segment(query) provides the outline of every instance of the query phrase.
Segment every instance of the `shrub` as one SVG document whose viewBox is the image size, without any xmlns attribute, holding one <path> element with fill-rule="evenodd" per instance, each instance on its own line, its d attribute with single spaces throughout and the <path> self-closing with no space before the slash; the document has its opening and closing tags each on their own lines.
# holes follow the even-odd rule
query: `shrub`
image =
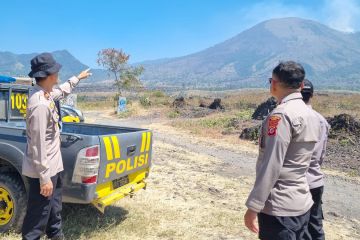
<svg viewBox="0 0 360 240">
<path fill-rule="evenodd" d="M 139 100 L 141 105 L 144 107 L 148 107 L 151 106 L 151 102 L 149 98 L 150 97 L 142 96 L 141 96 Z"/>
<path fill-rule="evenodd" d="M 246 109 L 242 110 L 237 113 L 236 112 L 236 117 L 241 120 L 251 120 L 252 116 L 254 112 L 254 109 Z"/>
<path fill-rule="evenodd" d="M 165 97 L 167 95 L 165 93 L 159 90 L 155 91 L 154 91 L 152 95 L 153 96 L 159 98 Z"/>
<path fill-rule="evenodd" d="M 168 113 L 168 117 L 171 118 L 176 118 L 180 116 L 180 113 L 177 111 L 171 111 Z"/>
</svg>

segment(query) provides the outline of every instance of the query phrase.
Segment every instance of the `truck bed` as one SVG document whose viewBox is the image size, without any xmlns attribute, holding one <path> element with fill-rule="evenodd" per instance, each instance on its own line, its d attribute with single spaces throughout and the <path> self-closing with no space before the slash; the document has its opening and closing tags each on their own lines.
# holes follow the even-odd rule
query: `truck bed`
<svg viewBox="0 0 360 240">
<path fill-rule="evenodd" d="M 147 172 L 151 164 L 152 147 L 152 133 L 147 129 L 122 127 L 118 126 L 110 126 L 82 123 L 64 123 L 61 130 L 61 152 L 64 165 L 63 180 L 64 185 L 63 192 L 63 201 L 75 203 L 89 203 L 100 196 L 96 189 L 100 187 L 109 186 L 112 190 L 113 186 L 112 183 L 127 176 L 129 183 L 136 172 Z M 25 125 L 25 121 L 0 122 L 0 158 L 7 159 L 16 159 L 15 165 L 20 174 L 26 144 Z M 77 161 L 79 151 L 85 148 L 98 145 L 100 150 L 100 160 L 96 184 L 88 184 L 74 183 L 73 179 L 75 166 Z"/>
<path fill-rule="evenodd" d="M 117 126 L 110 126 L 94 124 L 80 123 L 75 124 L 71 123 L 63 123 L 62 133 L 73 133 L 79 135 L 87 135 L 91 136 L 100 135 L 119 134 L 126 133 L 130 133 L 142 131 L 145 131 L 145 129 L 137 128 L 133 128 Z"/>
</svg>

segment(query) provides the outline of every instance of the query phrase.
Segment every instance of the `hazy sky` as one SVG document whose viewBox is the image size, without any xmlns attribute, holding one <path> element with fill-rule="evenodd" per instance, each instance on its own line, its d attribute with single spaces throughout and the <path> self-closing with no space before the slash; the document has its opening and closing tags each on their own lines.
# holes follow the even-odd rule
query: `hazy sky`
<svg viewBox="0 0 360 240">
<path fill-rule="evenodd" d="M 360 0 L 285 0 L 281 1 L 229 0 L 95 0 L 64 0 L 58 1 L 38 0 L 34 1 L 5 0 L 0 3 L 0 51 L 9 51 L 17 53 L 29 53 L 67 49 L 82 62 L 96 68 L 96 55 L 100 49 L 109 47 L 120 48 L 131 54 L 131 62 L 185 55 L 204 49 L 236 35 L 245 29 L 264 20 L 277 17 L 299 17 L 317 20 L 338 30 L 348 32 L 360 31 Z"/>
</svg>

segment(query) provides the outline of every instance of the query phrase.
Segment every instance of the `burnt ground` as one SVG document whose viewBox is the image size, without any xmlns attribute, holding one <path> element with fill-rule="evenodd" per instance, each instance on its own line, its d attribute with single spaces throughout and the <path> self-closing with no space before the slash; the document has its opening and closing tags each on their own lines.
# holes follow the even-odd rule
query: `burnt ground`
<svg viewBox="0 0 360 240">
<path fill-rule="evenodd" d="M 323 164 L 324 167 L 345 172 L 353 176 L 360 176 L 360 121 L 347 114 L 341 114 L 327 119 L 327 120 L 331 126 L 327 147 L 326 157 Z M 250 122 L 248 121 L 246 128 L 241 129 L 240 136 L 241 139 L 252 141 L 256 144 L 259 136 L 260 121 L 254 121 Z"/>
<path fill-rule="evenodd" d="M 346 114 L 341 114 L 327 119 L 331 127 L 327 148 L 327 152 L 326 159 L 324 162 L 324 166 L 333 169 L 335 169 L 347 172 L 353 175 L 360 175 L 360 171 L 359 167 L 360 163 L 360 121 L 356 119 L 350 115 Z"/>
<path fill-rule="evenodd" d="M 352 175 L 360 175 L 360 144 L 354 144 L 346 142 L 342 143 L 341 141 L 334 139 L 329 139 L 327 149 L 326 159 L 323 163 L 324 167 L 338 170 L 346 172 Z"/>
<path fill-rule="evenodd" d="M 360 120 L 348 114 L 341 114 L 326 118 L 331 127 L 328 141 L 326 158 L 324 162 L 324 167 L 337 170 L 343 171 L 355 176 L 360 176 Z M 273 98 L 269 98 L 268 100 L 262 103 L 256 108 L 252 118 L 258 120 L 263 120 L 276 106 L 276 102 Z M 259 123 L 256 123 L 243 129 L 240 133 L 240 138 L 256 142 L 259 135 L 258 128 L 259 130 Z"/>
</svg>

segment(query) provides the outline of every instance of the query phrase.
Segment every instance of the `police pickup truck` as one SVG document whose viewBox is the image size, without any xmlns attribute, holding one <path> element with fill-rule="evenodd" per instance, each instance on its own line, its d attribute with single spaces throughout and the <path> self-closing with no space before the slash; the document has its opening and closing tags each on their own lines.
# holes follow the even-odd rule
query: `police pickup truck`
<svg viewBox="0 0 360 240">
<path fill-rule="evenodd" d="M 136 191 L 147 188 L 145 180 L 149 174 L 152 152 L 152 132 L 144 129 L 99 125 L 82 123 L 63 123 L 61 131 L 61 151 L 64 163 L 63 182 L 63 202 L 70 203 L 91 204 L 104 213 L 105 207 L 126 196 L 132 196 Z M 27 180 L 21 174 L 22 162 L 26 145 L 25 122 L 26 107 L 28 96 L 29 85 L 2 82 L 0 77 L 0 233 L 10 230 L 19 230 L 21 226 L 26 209 L 27 193 Z"/>
</svg>

